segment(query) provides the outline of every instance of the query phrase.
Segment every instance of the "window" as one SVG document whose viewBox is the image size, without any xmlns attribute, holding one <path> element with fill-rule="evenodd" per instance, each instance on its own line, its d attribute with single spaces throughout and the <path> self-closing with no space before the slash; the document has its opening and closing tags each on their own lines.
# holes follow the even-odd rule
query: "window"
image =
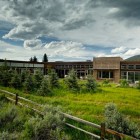
<svg viewBox="0 0 140 140">
<path fill-rule="evenodd" d="M 134 69 L 134 65 L 128 65 L 128 69 Z"/>
<path fill-rule="evenodd" d="M 127 79 L 127 72 L 121 72 L 121 79 Z"/>
<path fill-rule="evenodd" d="M 136 69 L 140 69 L 140 65 L 136 65 Z"/>
<path fill-rule="evenodd" d="M 135 72 L 135 81 L 139 81 L 140 79 L 140 72 Z"/>
<path fill-rule="evenodd" d="M 127 65 L 121 65 L 121 69 L 127 69 Z"/>
<path fill-rule="evenodd" d="M 113 78 L 114 76 L 114 75 L 113 71 L 99 71 L 98 74 L 98 78 L 102 78 L 100 79 L 105 78 Z"/>
</svg>

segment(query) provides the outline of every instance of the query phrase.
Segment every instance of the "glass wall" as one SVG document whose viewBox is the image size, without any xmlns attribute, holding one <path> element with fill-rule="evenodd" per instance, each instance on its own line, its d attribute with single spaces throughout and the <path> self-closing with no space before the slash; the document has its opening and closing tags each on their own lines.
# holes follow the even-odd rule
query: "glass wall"
<svg viewBox="0 0 140 140">
<path fill-rule="evenodd" d="M 130 82 L 140 81 L 140 72 L 138 71 L 139 72 L 134 71 L 136 72 L 123 71 L 122 73 L 121 71 L 121 79 L 125 79 L 129 81 Z"/>
<path fill-rule="evenodd" d="M 98 77 L 99 79 L 110 78 L 114 78 L 114 74 L 113 71 L 99 71 L 98 73 Z"/>
</svg>

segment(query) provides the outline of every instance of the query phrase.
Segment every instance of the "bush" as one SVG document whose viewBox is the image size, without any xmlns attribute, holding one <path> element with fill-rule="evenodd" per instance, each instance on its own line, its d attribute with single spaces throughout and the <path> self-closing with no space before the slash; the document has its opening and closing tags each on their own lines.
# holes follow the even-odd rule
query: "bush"
<svg viewBox="0 0 140 140">
<path fill-rule="evenodd" d="M 97 84 L 92 75 L 88 75 L 87 78 L 86 87 L 87 91 L 91 92 L 95 92 L 97 89 Z"/>
<path fill-rule="evenodd" d="M 137 89 L 140 89 L 140 81 L 138 81 L 137 86 L 136 84 Z"/>
<path fill-rule="evenodd" d="M 74 70 L 71 70 L 68 75 L 65 79 L 65 82 L 68 88 L 74 91 L 79 91 L 79 89 L 80 89 L 78 84 L 76 75 Z"/>
<path fill-rule="evenodd" d="M 32 75 L 29 74 L 29 76 L 28 74 L 23 84 L 24 91 L 28 93 L 34 90 L 34 88 L 35 88 L 33 79 Z"/>
<path fill-rule="evenodd" d="M 129 85 L 128 81 L 125 79 L 121 79 L 119 83 L 120 83 L 120 87 L 128 87 Z"/>
<path fill-rule="evenodd" d="M 42 118 L 37 117 L 35 118 L 31 118 L 30 120 L 26 122 L 25 127 L 23 138 L 33 139 L 38 140 L 47 140 L 45 139 L 52 140 L 50 139 L 55 140 L 60 140 L 64 139 L 66 140 L 70 138 L 67 136 L 66 135 L 63 131 L 63 123 L 64 125 L 62 117 L 56 112 L 54 110 L 47 106 L 48 107 L 44 109 L 47 111 L 45 116 Z"/>
<path fill-rule="evenodd" d="M 116 105 L 112 103 L 110 103 L 106 105 L 105 108 L 105 120 L 107 128 L 109 128 L 117 131 L 121 133 L 127 134 L 137 138 L 140 138 L 140 130 L 139 130 L 137 125 L 132 122 L 130 122 L 130 120 L 124 117 L 118 110 Z"/>
<path fill-rule="evenodd" d="M 39 70 L 35 70 L 35 72 L 33 76 L 34 84 L 35 88 L 39 88 L 41 84 L 43 77 L 43 73 Z"/>
<path fill-rule="evenodd" d="M 102 82 L 102 86 L 107 87 L 111 87 L 110 82 L 108 79 L 106 79 Z"/>
<path fill-rule="evenodd" d="M 43 96 L 50 95 L 52 93 L 49 87 L 49 83 L 47 78 L 45 77 L 44 77 L 41 83 L 41 85 L 38 91 L 37 90 L 37 94 Z"/>
<path fill-rule="evenodd" d="M 15 118 L 17 114 L 17 110 L 16 110 L 15 106 L 11 106 L 13 107 L 6 108 L 8 109 L 6 110 L 1 111 L 0 118 L 0 125 L 1 127 L 5 125 L 9 122 L 13 122 L 13 121 Z"/>
<path fill-rule="evenodd" d="M 49 83 L 51 88 L 58 88 L 59 86 L 59 80 L 57 74 L 54 70 L 50 70 L 52 71 L 49 73 Z"/>
<path fill-rule="evenodd" d="M 15 70 L 12 78 L 11 79 L 11 83 L 10 81 L 11 86 L 15 88 L 16 89 L 21 87 L 21 80 L 19 75 Z"/>
</svg>

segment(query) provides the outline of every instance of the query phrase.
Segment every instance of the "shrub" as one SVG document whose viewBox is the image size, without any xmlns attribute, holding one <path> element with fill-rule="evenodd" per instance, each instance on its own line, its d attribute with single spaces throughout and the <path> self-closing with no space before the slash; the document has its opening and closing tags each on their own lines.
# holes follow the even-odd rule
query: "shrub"
<svg viewBox="0 0 140 140">
<path fill-rule="evenodd" d="M 74 70 L 72 69 L 69 73 L 67 77 L 65 78 L 65 82 L 68 88 L 74 91 L 78 91 L 79 89 L 79 85 L 78 84 L 76 75 Z"/>
<path fill-rule="evenodd" d="M 23 138 L 33 139 L 38 140 L 47 140 L 45 139 L 52 140 L 50 139 L 55 140 L 60 140 L 64 139 L 66 140 L 70 138 L 67 136 L 66 135 L 63 131 L 63 121 L 60 115 L 57 113 L 53 111 L 49 108 L 50 109 L 44 109 L 48 112 L 46 114 L 43 118 L 35 117 L 37 118 L 32 118 L 28 121 L 26 122 L 25 127 Z"/>
<path fill-rule="evenodd" d="M 87 78 L 86 87 L 87 91 L 92 92 L 92 91 L 95 92 L 97 88 L 97 84 L 92 75 L 88 75 Z"/>
<path fill-rule="evenodd" d="M 121 79 L 120 82 L 119 82 L 121 87 L 128 87 L 129 85 L 128 81 L 125 79 Z"/>
<path fill-rule="evenodd" d="M 15 133 L 12 133 L 12 134 L 7 131 L 4 131 L 0 133 L 0 140 L 18 140 L 19 138 L 19 134 Z"/>
<path fill-rule="evenodd" d="M 35 73 L 33 75 L 34 84 L 35 88 L 39 88 L 41 84 L 43 77 L 43 73 L 39 70 L 35 70 Z"/>
<path fill-rule="evenodd" d="M 24 83 L 26 79 L 26 76 L 27 78 L 30 73 L 28 70 L 25 70 L 21 72 L 21 83 Z"/>
<path fill-rule="evenodd" d="M 16 88 L 16 89 L 21 87 L 21 80 L 19 75 L 15 70 L 12 78 L 11 77 L 11 82 L 10 83 L 12 87 Z"/>
<path fill-rule="evenodd" d="M 106 79 L 102 82 L 102 86 L 107 87 L 111 87 L 110 82 L 108 79 Z"/>
<path fill-rule="evenodd" d="M 28 93 L 29 92 L 33 91 L 35 87 L 34 84 L 33 78 L 32 75 L 29 74 L 29 76 L 28 74 L 23 84 L 24 91 Z"/>
<path fill-rule="evenodd" d="M 140 89 L 140 81 L 138 81 L 137 86 L 136 84 L 137 89 Z"/>
<path fill-rule="evenodd" d="M 106 105 L 105 108 L 105 120 L 107 128 L 109 128 L 125 134 L 127 134 L 137 138 L 140 138 L 140 130 L 139 130 L 137 125 L 132 122 L 130 122 L 130 120 L 124 117 L 118 110 L 116 105 L 112 103 L 110 103 Z"/>
<path fill-rule="evenodd" d="M 54 70 L 50 70 L 52 71 L 49 73 L 49 83 L 51 88 L 58 88 L 59 86 L 59 80 L 57 74 Z"/>
<path fill-rule="evenodd" d="M 44 77 L 41 83 L 41 85 L 38 91 L 37 90 L 37 94 L 43 96 L 50 95 L 52 93 L 49 87 L 49 83 L 47 78 L 45 77 Z"/>
</svg>

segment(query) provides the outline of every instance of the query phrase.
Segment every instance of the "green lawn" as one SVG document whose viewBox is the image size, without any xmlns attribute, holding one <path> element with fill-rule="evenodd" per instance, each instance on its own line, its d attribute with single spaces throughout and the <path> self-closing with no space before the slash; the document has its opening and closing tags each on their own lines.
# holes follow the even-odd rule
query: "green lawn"
<svg viewBox="0 0 140 140">
<path fill-rule="evenodd" d="M 112 102 L 116 104 L 121 113 L 122 113 L 140 126 L 140 90 L 133 88 L 119 88 L 121 87 L 116 88 L 116 87 L 112 85 L 111 87 L 98 87 L 101 89 L 95 93 L 73 93 L 69 91 L 63 85 L 59 90 L 57 89 L 53 90 L 54 94 L 51 96 L 44 97 L 38 96 L 34 93 L 35 94 L 27 94 L 23 93 L 20 91 L 9 88 L 5 88 L 1 87 L 2 88 L 9 91 L 19 93 L 19 95 L 30 99 L 39 103 L 46 104 L 51 104 L 55 106 L 56 106 L 60 105 L 66 113 L 67 112 L 68 112 L 75 116 L 82 118 L 86 120 L 94 122 L 100 124 L 103 120 L 104 122 L 104 106 L 108 103 Z"/>
</svg>

